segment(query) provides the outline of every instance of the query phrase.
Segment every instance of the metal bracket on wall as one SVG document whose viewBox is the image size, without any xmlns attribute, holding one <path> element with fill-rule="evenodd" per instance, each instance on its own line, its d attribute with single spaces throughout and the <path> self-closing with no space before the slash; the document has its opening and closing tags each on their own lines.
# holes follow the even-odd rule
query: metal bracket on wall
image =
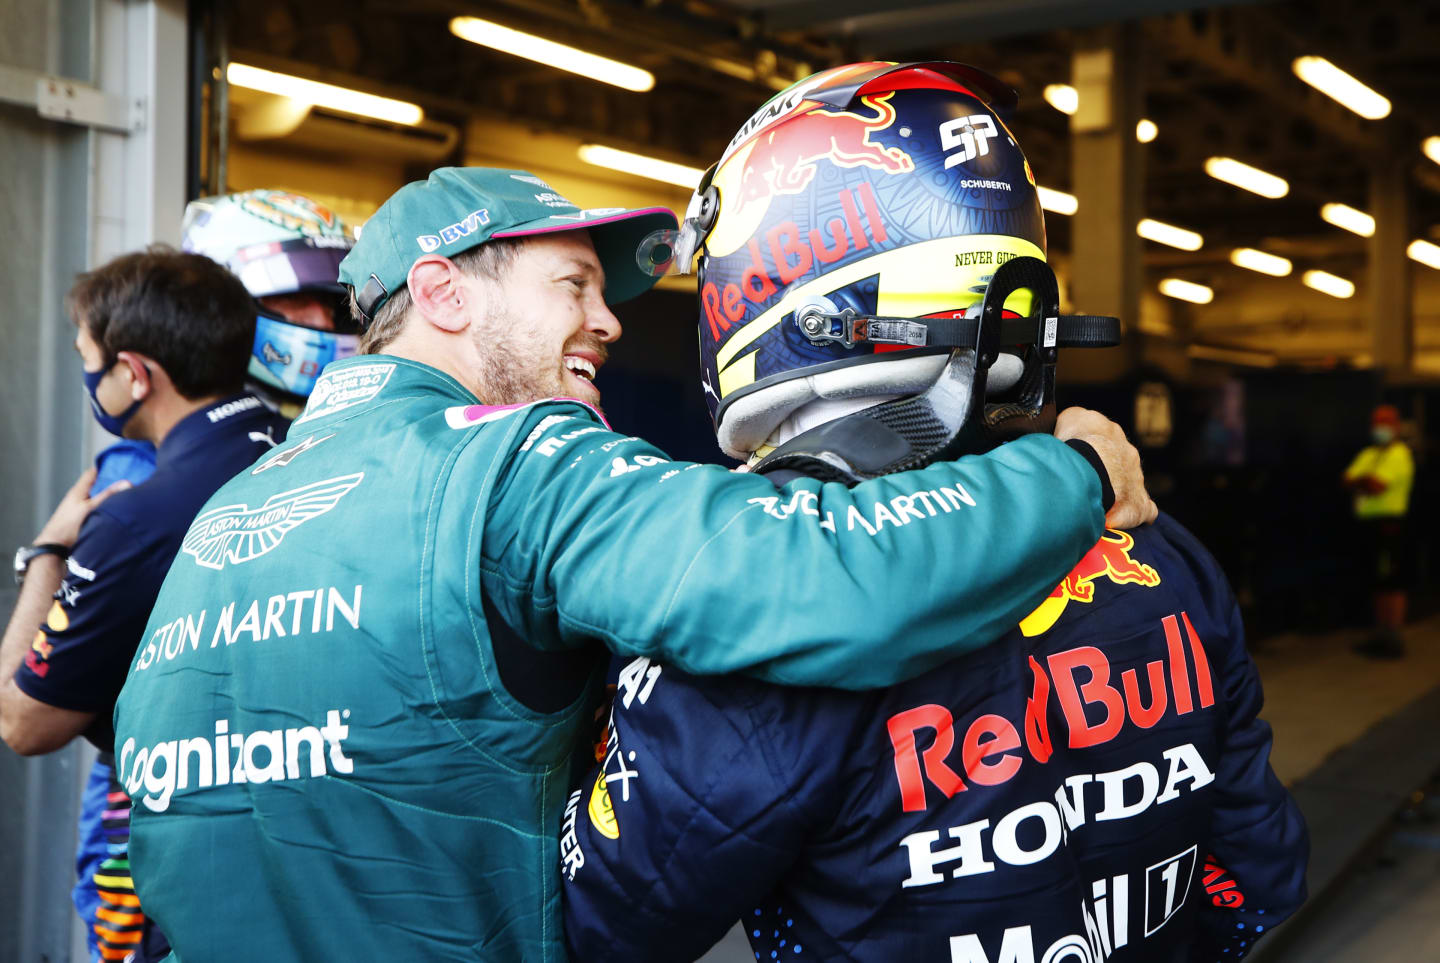
<svg viewBox="0 0 1440 963">
<path fill-rule="evenodd" d="M 0 102 L 35 108 L 39 115 L 48 119 L 127 135 L 144 129 L 146 120 L 146 102 L 144 98 L 132 98 L 111 94 L 83 82 L 8 65 L 0 65 Z"/>
</svg>

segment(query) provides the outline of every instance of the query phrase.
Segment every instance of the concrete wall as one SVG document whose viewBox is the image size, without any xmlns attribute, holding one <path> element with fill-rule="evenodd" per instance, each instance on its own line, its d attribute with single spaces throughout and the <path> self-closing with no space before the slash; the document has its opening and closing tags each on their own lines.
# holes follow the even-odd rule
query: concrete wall
<svg viewBox="0 0 1440 963">
<path fill-rule="evenodd" d="M 0 252 L 0 449 L 0 547 L 5 553 L 30 540 L 83 465 L 86 422 L 70 324 L 64 318 L 61 300 L 72 275 L 85 266 L 88 251 L 89 131 L 41 119 L 32 108 L 5 105 L 0 114 L 0 235 L 7 239 Z M 89 757 L 79 745 L 40 759 L 22 760 L 0 745 L 0 959 L 68 960 L 74 946 L 75 915 L 66 897 L 73 878 L 74 829 L 81 775 Z M 0 64 L 91 80 L 90 4 L 48 0 L 8 0 L 0 17 Z M 15 595 L 7 575 L 0 593 L 0 609 L 8 615 Z"/>
</svg>

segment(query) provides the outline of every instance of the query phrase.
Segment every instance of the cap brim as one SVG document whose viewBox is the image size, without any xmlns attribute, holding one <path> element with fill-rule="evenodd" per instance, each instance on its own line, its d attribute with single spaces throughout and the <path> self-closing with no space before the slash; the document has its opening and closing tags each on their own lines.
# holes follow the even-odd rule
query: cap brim
<svg viewBox="0 0 1440 963">
<path fill-rule="evenodd" d="M 553 215 L 493 233 L 490 238 L 513 238 L 588 229 L 606 278 L 605 297 L 607 303 L 616 304 L 629 300 L 649 290 L 659 278 L 641 269 L 637 257 L 643 241 L 655 231 L 678 228 L 677 217 L 669 209 L 657 207 L 645 209 L 592 209 L 564 215 Z"/>
</svg>

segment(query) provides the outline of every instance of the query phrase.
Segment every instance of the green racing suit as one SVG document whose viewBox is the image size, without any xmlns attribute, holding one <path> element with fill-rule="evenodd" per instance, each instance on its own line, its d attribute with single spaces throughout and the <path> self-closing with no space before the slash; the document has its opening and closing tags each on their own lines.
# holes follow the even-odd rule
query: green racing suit
<svg viewBox="0 0 1440 963">
<path fill-rule="evenodd" d="M 583 403 L 559 400 L 504 407 L 485 406 L 441 371 L 403 358 L 372 354 L 328 366 L 286 443 L 223 486 L 193 522 L 159 597 L 115 710 L 117 773 L 134 799 L 130 860 L 138 894 L 183 960 L 563 960 L 557 835 L 574 762 L 584 763 L 603 678 L 604 650 L 663 661 L 697 674 L 741 672 L 784 684 L 872 689 L 905 679 L 998 637 L 1043 598 L 1102 533 L 1101 482 L 1086 460 L 1052 437 L 1028 436 L 990 453 L 848 487 L 802 479 L 785 486 L 717 466 L 673 462 L 643 441 L 614 433 Z M 512 692 L 496 650 L 499 628 L 526 647 L 583 667 L 574 696 L 540 710 Z"/>
</svg>

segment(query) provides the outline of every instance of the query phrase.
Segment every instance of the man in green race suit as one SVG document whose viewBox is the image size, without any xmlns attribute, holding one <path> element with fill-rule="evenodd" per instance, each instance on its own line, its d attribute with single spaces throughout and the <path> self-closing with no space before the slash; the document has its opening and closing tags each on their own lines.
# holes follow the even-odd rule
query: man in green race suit
<svg viewBox="0 0 1440 963">
<path fill-rule="evenodd" d="M 373 217 L 340 271 L 368 325 L 361 355 L 328 366 L 284 445 L 224 486 L 195 519 L 161 593 L 116 709 L 117 770 L 135 800 L 130 855 L 138 893 L 183 960 L 563 960 L 557 833 L 572 772 L 596 709 L 606 652 L 653 656 L 696 673 L 743 672 L 784 684 L 878 687 L 906 678 L 998 636 L 1031 608 L 1097 540 L 1106 520 L 1104 489 L 1114 487 L 1113 525 L 1153 518 L 1135 454 L 1114 426 L 1090 412 L 1069 419 L 1077 444 L 1030 436 L 987 454 L 853 486 L 801 480 L 778 491 L 768 479 L 671 461 L 645 442 L 609 431 L 590 380 L 621 329 L 607 307 L 651 286 L 635 255 L 655 229 L 675 226 L 670 211 L 580 210 L 526 172 L 446 168 L 401 189 Z"/>
</svg>

